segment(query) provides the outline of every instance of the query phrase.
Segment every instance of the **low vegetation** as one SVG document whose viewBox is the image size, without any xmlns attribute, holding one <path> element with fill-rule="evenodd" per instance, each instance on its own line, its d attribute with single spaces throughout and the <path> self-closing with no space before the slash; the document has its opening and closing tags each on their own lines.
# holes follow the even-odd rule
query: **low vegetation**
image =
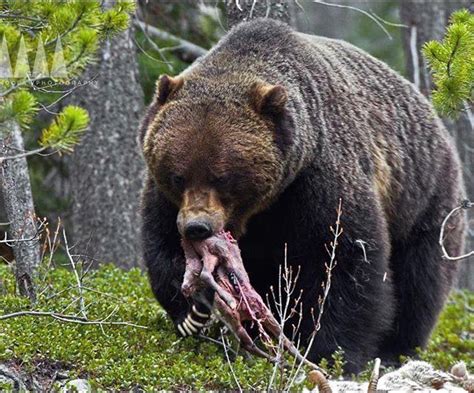
<svg viewBox="0 0 474 393">
<path fill-rule="evenodd" d="M 14 364 L 32 373 L 39 373 L 45 369 L 66 371 L 70 378 L 80 377 L 89 379 L 94 387 L 111 389 L 140 387 L 146 390 L 159 389 L 236 389 L 236 384 L 222 346 L 202 339 L 180 339 L 176 336 L 171 322 L 152 296 L 146 276 L 137 268 L 126 272 L 107 264 L 96 271 L 90 271 L 83 280 L 83 296 L 87 320 L 104 322 L 90 325 L 60 321 L 47 316 L 21 316 L 0 320 L 0 363 Z M 473 323 L 474 293 L 460 292 L 452 296 L 443 313 L 427 350 L 420 353 L 421 357 L 441 369 L 448 370 L 456 361 L 464 360 L 470 369 L 474 369 L 474 361 L 470 355 L 474 352 Z M 80 315 L 79 295 L 74 272 L 64 268 L 54 268 L 45 273 L 34 310 L 60 313 L 70 315 Z M 272 365 L 263 360 L 242 356 L 235 356 L 229 351 L 233 370 L 243 389 L 266 389 L 272 370 Z M 0 316 L 24 310 L 31 310 L 28 300 L 15 295 L 14 277 L 9 267 L 4 265 L 0 267 Z M 337 353 L 332 373 L 335 377 L 341 373 L 343 361 Z M 129 322 L 143 327 L 107 324 L 111 322 Z M 210 335 L 219 341 L 219 335 Z"/>
</svg>

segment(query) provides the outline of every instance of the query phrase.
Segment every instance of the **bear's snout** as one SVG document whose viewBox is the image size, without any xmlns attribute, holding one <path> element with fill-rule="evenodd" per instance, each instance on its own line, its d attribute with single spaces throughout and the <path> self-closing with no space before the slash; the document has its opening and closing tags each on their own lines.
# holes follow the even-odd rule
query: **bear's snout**
<svg viewBox="0 0 474 393">
<path fill-rule="evenodd" d="M 184 229 L 184 236 L 189 240 L 203 240 L 209 237 L 213 234 L 211 224 L 205 221 L 201 220 L 197 221 L 192 221 L 187 224 Z"/>
<path fill-rule="evenodd" d="M 177 218 L 177 224 L 180 235 L 189 240 L 203 240 L 217 233 L 224 228 L 226 216 L 225 211 L 216 192 L 211 189 L 190 189 L 183 192 L 183 200 Z"/>
</svg>

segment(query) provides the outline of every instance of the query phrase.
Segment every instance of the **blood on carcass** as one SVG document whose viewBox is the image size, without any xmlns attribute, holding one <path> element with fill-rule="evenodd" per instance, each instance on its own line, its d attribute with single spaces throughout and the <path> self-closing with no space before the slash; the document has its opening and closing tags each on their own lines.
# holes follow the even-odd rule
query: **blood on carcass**
<svg viewBox="0 0 474 393">
<path fill-rule="evenodd" d="M 312 368 L 324 372 L 320 368 L 303 357 L 290 340 L 284 335 L 282 328 L 251 283 L 243 263 L 238 245 L 229 232 L 222 231 L 215 235 L 202 241 L 190 241 L 183 239 L 182 244 L 186 260 L 186 267 L 182 287 L 182 293 L 187 297 L 191 297 L 196 290 L 206 287 L 210 287 L 215 290 L 214 302 L 220 314 L 231 327 L 234 333 L 239 339 L 244 349 L 252 353 L 275 362 L 279 360 L 273 355 L 265 352 L 255 344 L 241 322 L 250 321 L 256 324 L 258 328 L 263 341 L 269 343 L 272 339 L 281 340 L 282 346 L 292 355 Z"/>
</svg>

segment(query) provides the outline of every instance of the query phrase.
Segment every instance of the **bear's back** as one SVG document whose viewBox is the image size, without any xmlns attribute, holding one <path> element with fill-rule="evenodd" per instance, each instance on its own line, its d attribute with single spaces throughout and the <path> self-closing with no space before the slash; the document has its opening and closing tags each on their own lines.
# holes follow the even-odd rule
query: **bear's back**
<svg viewBox="0 0 474 393">
<path fill-rule="evenodd" d="M 441 171 L 447 156 L 458 162 L 451 139 L 426 98 L 408 81 L 384 63 L 358 48 L 344 41 L 295 32 L 287 25 L 271 19 L 256 19 L 236 26 L 205 56 L 185 72 L 191 94 L 198 96 L 211 92 L 214 96 L 245 99 L 250 85 L 257 79 L 273 84 L 281 84 L 287 89 L 289 98 L 287 105 L 295 124 L 293 150 L 290 163 L 293 173 L 317 160 L 329 172 L 344 179 L 346 189 L 369 186 L 375 170 L 378 174 L 381 194 L 401 204 L 407 200 L 420 200 L 435 192 L 432 176 L 419 177 L 419 171 L 433 173 L 433 178 Z M 404 191 L 400 184 L 415 184 L 421 182 L 420 186 Z M 362 183 L 361 178 L 367 178 L 367 183 Z"/>
</svg>

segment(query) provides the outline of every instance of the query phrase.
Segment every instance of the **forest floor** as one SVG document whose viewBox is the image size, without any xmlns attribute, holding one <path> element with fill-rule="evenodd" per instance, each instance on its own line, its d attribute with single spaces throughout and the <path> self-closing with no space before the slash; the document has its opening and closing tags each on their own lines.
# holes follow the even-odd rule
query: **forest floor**
<svg viewBox="0 0 474 393">
<path fill-rule="evenodd" d="M 77 279 L 73 271 L 62 268 L 45 269 L 41 276 L 41 286 L 36 304 L 32 307 L 25 298 L 16 296 L 13 274 L 8 266 L 2 265 L 0 269 L 0 390 L 12 388 L 12 382 L 41 390 L 60 389 L 67 381 L 83 379 L 93 388 L 106 389 L 181 390 L 236 389 L 240 385 L 243 390 L 267 390 L 274 368 L 267 361 L 242 354 L 235 354 L 236 344 L 229 336 L 229 350 L 224 351 L 218 329 L 214 328 L 206 334 L 218 342 L 195 338 L 181 339 L 177 337 L 171 322 L 152 296 L 146 275 L 136 268 L 126 272 L 110 265 L 88 272 L 81 281 L 82 291 L 78 290 Z M 474 292 L 458 291 L 451 296 L 441 316 L 427 349 L 419 352 L 419 358 L 428 361 L 437 369 L 447 371 L 457 362 L 463 360 L 470 370 L 474 371 L 474 313 Z M 344 361 L 342 353 L 336 353 L 333 366 L 328 369 L 332 379 L 341 376 Z M 51 315 L 17 316 L 1 320 L 2 316 L 26 310 L 60 313 L 54 319 Z M 273 388 L 285 387 L 292 377 L 289 370 L 277 373 Z M 296 376 L 295 383 L 299 383 L 301 388 L 311 386 L 303 376 Z M 372 368 L 368 364 L 367 371 L 353 378 L 367 381 Z M 61 320 L 61 315 L 78 318 L 75 322 Z"/>
</svg>

